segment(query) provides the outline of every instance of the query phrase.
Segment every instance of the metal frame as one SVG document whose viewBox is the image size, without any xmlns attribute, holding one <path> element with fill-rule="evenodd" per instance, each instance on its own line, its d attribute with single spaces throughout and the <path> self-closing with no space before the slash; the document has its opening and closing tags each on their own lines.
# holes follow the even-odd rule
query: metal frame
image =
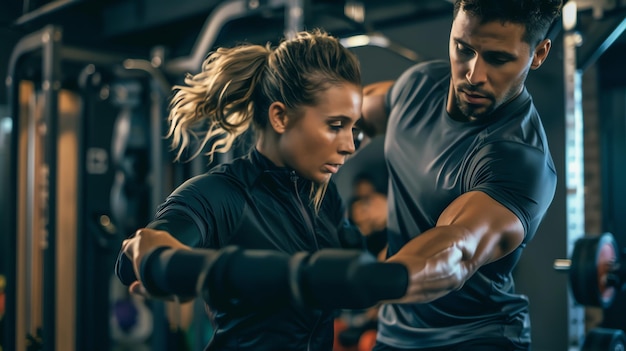
<svg viewBox="0 0 626 351">
<path fill-rule="evenodd" d="M 563 40 L 564 48 L 563 65 L 564 63 L 565 91 L 565 167 L 566 200 L 567 256 L 571 256 L 575 242 L 585 234 L 584 200 L 584 146 L 581 86 L 582 74 L 577 65 L 577 48 L 582 40 L 580 35 L 572 28 L 565 28 Z M 584 309 L 578 306 L 572 295 L 568 293 L 569 316 L 569 345 L 576 347 L 581 346 L 585 328 L 584 321 Z M 575 3 L 571 3 L 567 5 L 575 7 Z"/>
<path fill-rule="evenodd" d="M 269 0 L 263 1 L 241 0 L 223 1 L 213 10 L 205 21 L 199 36 L 193 46 L 191 53 L 187 56 L 170 59 L 165 65 L 164 70 L 169 73 L 174 74 L 182 74 L 190 72 L 197 72 L 200 68 L 208 52 L 212 49 L 221 30 L 228 22 L 256 14 L 269 9 L 285 8 L 285 33 L 286 37 L 291 37 L 295 32 L 304 29 L 304 15 L 308 0 Z"/>
<path fill-rule="evenodd" d="M 44 224 L 45 245 L 43 268 L 43 347 L 44 351 L 53 351 L 57 343 L 56 319 L 57 297 L 56 288 L 57 266 L 57 194 L 58 121 L 59 117 L 58 104 L 59 91 L 61 87 L 61 64 L 63 60 L 109 64 L 121 62 L 121 57 L 62 45 L 63 34 L 61 27 L 50 25 L 40 30 L 24 36 L 16 45 L 9 60 L 9 75 L 6 79 L 12 124 L 10 166 L 16 171 L 21 162 L 18 158 L 19 138 L 16 134 L 25 124 L 19 110 L 19 84 L 25 77 L 21 65 L 27 57 L 40 55 L 42 64 L 41 81 L 45 127 L 45 153 L 43 162 L 47 167 L 45 174 L 45 189 L 30 189 L 29 191 L 43 191 L 45 197 L 44 212 Z M 18 323 L 17 308 L 17 281 L 18 259 L 20 254 L 17 250 L 18 220 L 18 206 L 24 199 L 19 198 L 17 172 L 13 172 L 9 179 L 10 184 L 8 198 L 16 205 L 10 209 L 8 226 L 9 244 L 15 250 L 8 250 L 10 264 L 7 273 L 7 298 L 5 342 L 5 350 L 25 350 L 25 326 Z M 32 209 L 26 209 L 27 220 L 33 216 Z M 82 134 L 77 138 L 82 141 Z"/>
<path fill-rule="evenodd" d="M 600 34 L 593 37 L 586 37 L 585 42 L 577 51 L 577 67 L 582 71 L 586 70 L 591 65 L 596 62 L 601 55 L 612 45 L 616 42 L 619 37 L 626 31 L 626 10 L 622 10 L 616 15 L 601 19 L 596 20 L 594 30 L 596 32 L 600 32 Z"/>
<path fill-rule="evenodd" d="M 57 101 L 60 84 L 58 43 L 61 39 L 61 31 L 58 27 L 48 26 L 38 32 L 33 33 L 23 38 L 17 45 L 10 60 L 9 72 L 11 76 L 7 78 L 8 91 L 13 130 L 19 130 L 23 123 L 19 115 L 19 101 L 18 84 L 20 80 L 16 68 L 23 55 L 35 52 L 42 52 L 42 81 L 43 97 L 46 102 L 44 110 L 46 126 L 46 148 L 44 161 L 48 166 L 47 179 L 46 184 L 56 184 L 56 168 L 57 148 L 56 139 L 49 136 L 56 136 L 58 127 L 57 118 Z M 51 213 L 55 206 L 57 196 L 55 186 L 48 186 L 45 219 L 46 250 L 44 254 L 44 273 L 43 294 L 44 298 L 43 313 L 43 337 L 54 345 L 55 341 L 56 292 L 54 281 L 56 274 L 56 231 L 56 222 L 55 213 Z M 18 252 L 13 252 L 15 267 L 10 267 L 9 271 L 7 295 L 8 302 L 7 317 L 8 322 L 7 335 L 7 349 L 18 350 L 18 341 L 17 334 L 21 327 L 15 324 L 17 303 L 16 288 L 16 273 Z M 10 244 L 16 248 L 17 228 L 17 205 L 13 210 L 9 226 Z M 13 152 L 11 163 L 13 169 L 18 170 L 18 161 L 16 157 L 18 148 L 18 139 L 14 132 L 11 143 Z M 17 171 L 11 175 L 11 192 L 10 197 L 14 199 L 16 204 L 21 203 L 17 196 Z M 50 348 L 43 347 L 46 351 Z"/>
<path fill-rule="evenodd" d="M 582 96 L 582 77 L 584 70 L 594 63 L 617 39 L 626 29 L 626 16 L 615 16 L 603 18 L 604 10 L 614 9 L 605 1 L 589 0 L 570 0 L 564 5 L 573 7 L 573 12 L 578 17 L 581 10 L 592 8 L 596 30 L 602 32 L 593 38 L 590 43 L 583 43 L 583 36 L 577 30 L 578 18 L 573 19 L 565 30 L 563 38 L 564 50 L 563 54 L 565 85 L 565 163 L 566 203 L 567 253 L 570 257 L 576 241 L 585 235 L 584 139 L 584 124 Z M 585 320 L 584 307 L 577 304 L 570 292 L 568 297 L 569 313 L 569 344 L 571 350 L 577 350 L 582 346 L 585 335 Z"/>
</svg>

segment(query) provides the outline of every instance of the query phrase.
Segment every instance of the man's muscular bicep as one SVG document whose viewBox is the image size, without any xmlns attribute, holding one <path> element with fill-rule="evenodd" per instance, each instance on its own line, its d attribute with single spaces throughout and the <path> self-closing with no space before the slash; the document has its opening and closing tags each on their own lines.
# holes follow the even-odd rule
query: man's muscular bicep
<svg viewBox="0 0 626 351">
<path fill-rule="evenodd" d="M 514 250 L 524 241 L 524 228 L 519 218 L 510 210 L 483 192 L 477 191 L 472 191 L 459 196 L 446 208 L 438 219 L 437 226 L 457 226 L 465 228 L 466 236 L 462 246 L 468 256 L 478 268 L 483 265 L 500 259 Z"/>
<path fill-rule="evenodd" d="M 428 302 L 444 296 L 453 291 L 460 289 L 464 284 L 481 266 L 499 259 L 514 250 L 523 241 L 524 233 L 522 224 L 512 212 L 484 193 L 475 191 L 461 195 L 444 210 L 435 227 L 422 233 L 406 244 L 386 261 L 402 263 L 408 268 L 410 283 L 405 296 L 396 302 Z"/>
</svg>

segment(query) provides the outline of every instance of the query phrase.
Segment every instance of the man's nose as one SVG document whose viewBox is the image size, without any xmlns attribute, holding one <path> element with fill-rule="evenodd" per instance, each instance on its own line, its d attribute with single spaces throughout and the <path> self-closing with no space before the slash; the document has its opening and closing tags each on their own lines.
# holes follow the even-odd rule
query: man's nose
<svg viewBox="0 0 626 351">
<path fill-rule="evenodd" d="M 470 63 L 468 71 L 466 75 L 466 78 L 469 84 L 474 85 L 478 85 L 486 81 L 486 66 L 484 61 L 477 55 Z"/>
</svg>

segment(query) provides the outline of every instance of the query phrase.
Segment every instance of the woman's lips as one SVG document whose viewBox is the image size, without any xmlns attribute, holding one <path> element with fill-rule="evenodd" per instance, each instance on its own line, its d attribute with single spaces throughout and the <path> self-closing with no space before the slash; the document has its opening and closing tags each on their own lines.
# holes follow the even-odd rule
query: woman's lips
<svg viewBox="0 0 626 351">
<path fill-rule="evenodd" d="M 342 165 L 338 164 L 325 164 L 324 167 L 325 170 L 330 173 L 334 174 L 338 172 L 339 168 Z"/>
</svg>

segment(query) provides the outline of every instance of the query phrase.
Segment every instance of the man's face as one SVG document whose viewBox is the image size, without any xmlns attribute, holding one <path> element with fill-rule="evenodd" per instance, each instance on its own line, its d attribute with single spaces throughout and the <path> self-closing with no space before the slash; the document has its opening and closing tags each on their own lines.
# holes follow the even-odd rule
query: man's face
<svg viewBox="0 0 626 351">
<path fill-rule="evenodd" d="M 457 120 L 477 120 L 483 118 L 518 95 L 521 91 L 533 59 L 530 45 L 522 39 L 525 32 L 524 27 L 520 24 L 497 21 L 481 24 L 480 18 L 470 16 L 465 12 L 460 10 L 453 22 L 450 36 L 449 51 L 452 72 L 451 93 L 448 104 L 448 112 Z"/>
</svg>

